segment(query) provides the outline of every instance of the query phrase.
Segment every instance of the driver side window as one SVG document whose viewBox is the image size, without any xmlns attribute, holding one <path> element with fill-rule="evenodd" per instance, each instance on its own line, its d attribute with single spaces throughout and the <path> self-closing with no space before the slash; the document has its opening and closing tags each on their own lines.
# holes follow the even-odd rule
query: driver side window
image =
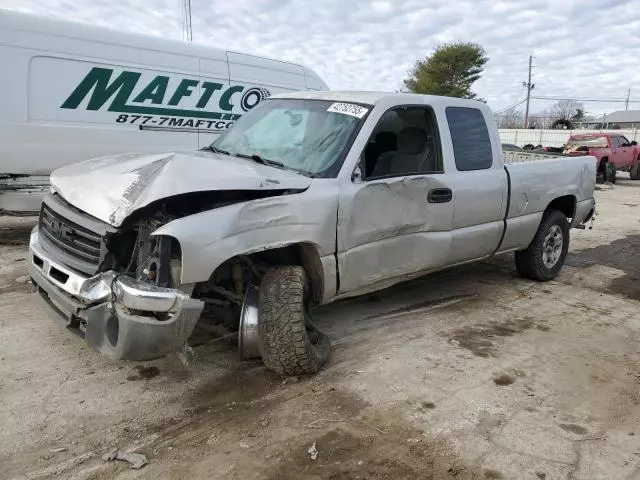
<svg viewBox="0 0 640 480">
<path fill-rule="evenodd" d="M 612 148 L 619 148 L 620 146 L 619 137 L 615 136 L 612 136 L 611 138 Z"/>
<path fill-rule="evenodd" d="M 374 129 L 362 155 L 361 164 L 365 180 L 381 178 L 434 173 L 443 173 L 442 167 L 440 142 L 435 115 L 432 109 L 426 106 L 397 107 L 385 112 Z"/>
</svg>

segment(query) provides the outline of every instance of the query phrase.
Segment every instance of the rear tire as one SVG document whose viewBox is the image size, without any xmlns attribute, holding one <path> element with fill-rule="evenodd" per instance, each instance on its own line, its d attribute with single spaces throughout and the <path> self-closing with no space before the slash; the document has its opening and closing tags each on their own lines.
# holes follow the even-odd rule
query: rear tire
<svg viewBox="0 0 640 480">
<path fill-rule="evenodd" d="M 328 359 L 330 351 L 330 341 L 327 335 L 320 331 L 311 322 L 308 310 L 308 301 L 310 294 L 307 276 L 301 266 L 283 266 L 270 269 L 265 275 L 260 286 L 259 313 L 258 329 L 260 340 L 260 351 L 265 367 L 277 373 L 291 376 L 316 373 Z"/>
<path fill-rule="evenodd" d="M 614 184 L 616 183 L 616 177 L 617 173 L 616 171 L 616 167 L 613 163 L 609 162 L 607 162 L 605 166 L 605 181 Z"/>
<path fill-rule="evenodd" d="M 569 223 L 566 216 L 562 212 L 555 210 L 549 210 L 544 213 L 539 227 L 533 240 L 527 249 L 515 252 L 515 261 L 517 270 L 521 276 L 534 280 L 546 282 L 556 277 L 560 271 L 566 258 L 569 244 Z"/>
<path fill-rule="evenodd" d="M 639 157 L 637 161 L 630 169 L 630 179 L 632 180 L 636 180 L 640 179 L 640 159 Z"/>
</svg>

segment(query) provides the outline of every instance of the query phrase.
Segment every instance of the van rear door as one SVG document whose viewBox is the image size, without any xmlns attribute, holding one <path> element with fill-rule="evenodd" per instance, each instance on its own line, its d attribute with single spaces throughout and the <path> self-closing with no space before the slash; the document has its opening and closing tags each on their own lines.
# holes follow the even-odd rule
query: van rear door
<svg viewBox="0 0 640 480">
<path fill-rule="evenodd" d="M 229 100 L 234 93 L 230 88 L 229 71 L 226 52 L 220 51 L 219 55 L 203 57 L 199 57 L 199 64 L 200 82 L 199 86 L 200 98 L 198 106 L 204 108 L 205 112 L 211 115 L 204 127 L 198 129 L 198 149 L 209 145 L 222 133 L 233 124 L 234 120 L 237 115 L 233 113 Z"/>
</svg>

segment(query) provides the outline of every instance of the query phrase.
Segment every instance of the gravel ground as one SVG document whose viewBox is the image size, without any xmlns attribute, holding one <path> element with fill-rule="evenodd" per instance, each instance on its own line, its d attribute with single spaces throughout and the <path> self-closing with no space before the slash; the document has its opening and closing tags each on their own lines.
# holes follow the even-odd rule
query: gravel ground
<svg viewBox="0 0 640 480">
<path fill-rule="evenodd" d="M 35 218 L 0 218 L 0 478 L 99 478 L 326 479 L 640 479 L 640 222 L 640 184 L 620 174 L 618 186 L 597 192 L 599 215 L 593 230 L 572 231 L 572 244 L 567 264 L 556 281 L 540 285 L 517 277 L 511 256 L 449 270 L 366 297 L 340 302 L 317 310 L 317 321 L 333 340 L 332 358 L 317 376 L 286 380 L 267 372 L 260 363 L 239 362 L 234 344 L 217 343 L 196 347 L 194 360 L 186 366 L 176 354 L 158 361 L 141 363 L 113 362 L 99 355 L 44 314 L 26 278 L 27 239 Z M 133 471 L 126 462 L 105 462 L 101 457 L 114 448 L 146 454 L 150 464 Z M 314 443 L 319 455 L 314 461 L 308 452 Z"/>
</svg>

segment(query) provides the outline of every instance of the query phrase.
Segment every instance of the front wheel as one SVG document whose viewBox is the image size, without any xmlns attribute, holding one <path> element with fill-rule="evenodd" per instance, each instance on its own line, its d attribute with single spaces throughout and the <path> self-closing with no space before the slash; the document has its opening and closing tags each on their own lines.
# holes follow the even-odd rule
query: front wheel
<svg viewBox="0 0 640 480">
<path fill-rule="evenodd" d="M 553 210 L 544 212 L 540 225 L 532 242 L 526 250 L 515 252 L 516 267 L 520 275 L 526 278 L 539 281 L 549 281 L 557 276 L 563 265 L 568 251 L 569 241 L 569 223 L 566 216 L 561 211 Z"/>
<path fill-rule="evenodd" d="M 630 169 L 630 179 L 632 180 L 636 180 L 640 179 L 640 156 L 637 161 Z"/>
<path fill-rule="evenodd" d="M 258 314 L 258 326 L 260 351 L 263 362 L 267 368 L 277 373 L 287 375 L 299 375 L 315 373 L 319 370 L 329 357 L 330 343 L 328 336 L 322 332 L 311 322 L 308 303 L 310 295 L 308 280 L 303 268 L 299 266 L 282 266 L 269 269 L 261 281 Z"/>
<path fill-rule="evenodd" d="M 615 184 L 616 180 L 616 174 L 617 176 L 616 168 L 615 164 L 611 163 L 612 162 L 607 162 L 605 166 L 605 181 L 610 183 Z"/>
</svg>

